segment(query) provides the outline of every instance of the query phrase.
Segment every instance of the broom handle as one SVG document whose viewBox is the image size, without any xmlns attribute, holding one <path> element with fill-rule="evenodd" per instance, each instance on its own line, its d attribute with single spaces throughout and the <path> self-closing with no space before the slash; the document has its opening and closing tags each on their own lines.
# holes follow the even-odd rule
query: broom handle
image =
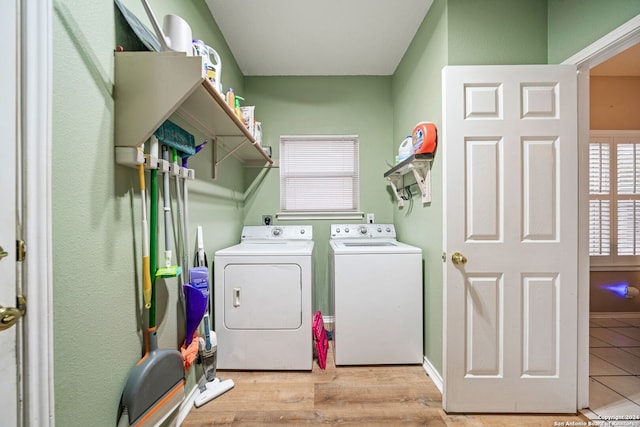
<svg viewBox="0 0 640 427">
<path fill-rule="evenodd" d="M 152 295 L 150 272 L 149 247 L 149 241 L 146 214 L 146 193 L 144 171 L 144 165 L 139 163 L 138 167 L 140 188 L 141 192 L 142 228 L 142 237 L 143 285 L 143 299 L 145 304 L 145 308 L 149 309 L 151 306 L 151 293 Z"/>
</svg>

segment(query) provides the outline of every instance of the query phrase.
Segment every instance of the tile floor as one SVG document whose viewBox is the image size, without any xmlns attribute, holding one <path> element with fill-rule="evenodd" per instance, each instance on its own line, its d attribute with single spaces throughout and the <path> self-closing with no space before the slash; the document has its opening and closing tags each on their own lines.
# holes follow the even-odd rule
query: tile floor
<svg viewBox="0 0 640 427">
<path fill-rule="evenodd" d="M 629 425 L 640 425 L 640 377 L 640 317 L 623 317 L 623 315 L 606 317 L 600 314 L 592 314 L 590 320 L 590 410 L 584 413 L 591 419 L 612 420 L 611 425 L 626 425 L 622 421 L 634 420 Z"/>
</svg>

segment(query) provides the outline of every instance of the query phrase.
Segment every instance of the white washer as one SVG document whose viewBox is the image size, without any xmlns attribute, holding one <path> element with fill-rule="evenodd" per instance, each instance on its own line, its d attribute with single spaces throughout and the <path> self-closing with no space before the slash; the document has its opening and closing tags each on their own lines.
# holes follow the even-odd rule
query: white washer
<svg viewBox="0 0 640 427">
<path fill-rule="evenodd" d="M 331 231 L 329 264 L 330 262 L 331 300 L 334 317 L 334 355 L 336 365 L 413 364 L 421 364 L 423 360 L 423 327 L 422 254 L 421 249 L 396 241 L 395 227 L 391 224 L 332 224 Z"/>
<path fill-rule="evenodd" d="M 215 331 L 218 339 L 217 368 L 222 369 L 291 370 L 312 370 L 313 346 L 311 326 L 312 313 L 313 253 L 312 226 L 245 226 L 242 231 L 241 243 L 215 252 L 214 285 Z"/>
</svg>

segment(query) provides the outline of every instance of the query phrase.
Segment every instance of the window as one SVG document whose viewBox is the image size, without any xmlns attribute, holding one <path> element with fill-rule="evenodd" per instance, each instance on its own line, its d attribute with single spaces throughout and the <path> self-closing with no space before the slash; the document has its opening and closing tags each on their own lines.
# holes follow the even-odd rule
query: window
<svg viewBox="0 0 640 427">
<path fill-rule="evenodd" d="M 640 262 L 640 132 L 603 132 L 592 132 L 589 147 L 589 250 L 592 267 L 621 267 L 638 266 Z"/>
<path fill-rule="evenodd" d="M 357 136 L 329 135 L 331 136 L 282 136 L 280 140 L 280 204 L 281 212 L 277 214 L 279 219 L 294 218 L 334 218 L 353 219 L 362 218 L 359 205 L 359 142 Z"/>
</svg>

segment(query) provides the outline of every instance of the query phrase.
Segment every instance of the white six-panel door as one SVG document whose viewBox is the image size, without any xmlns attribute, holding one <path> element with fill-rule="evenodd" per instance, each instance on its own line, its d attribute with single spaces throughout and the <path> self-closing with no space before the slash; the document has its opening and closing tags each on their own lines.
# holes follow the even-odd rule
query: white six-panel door
<svg viewBox="0 0 640 427">
<path fill-rule="evenodd" d="M 0 71 L 0 128 L 2 135 L 0 162 L 0 199 L 2 203 L 0 209 L 0 246 L 9 254 L 0 260 L 0 305 L 7 307 L 16 307 L 16 173 L 18 138 L 17 132 L 18 84 L 18 41 L 17 37 L 18 11 L 18 0 L 8 0 L 2 4 L 3 12 L 0 16 L 0 52 L 6 53 Z M 0 332 L 0 425 L 14 426 L 18 424 L 16 342 L 17 329 L 15 326 Z"/>
<path fill-rule="evenodd" d="M 442 139 L 445 190 L 444 211 L 445 224 L 444 241 L 445 254 L 444 409 L 451 412 L 576 412 L 577 394 L 577 79 L 575 66 L 534 65 L 530 66 L 470 66 L 446 67 L 443 71 L 443 126 Z M 451 261 L 456 251 L 458 264 Z"/>
</svg>

